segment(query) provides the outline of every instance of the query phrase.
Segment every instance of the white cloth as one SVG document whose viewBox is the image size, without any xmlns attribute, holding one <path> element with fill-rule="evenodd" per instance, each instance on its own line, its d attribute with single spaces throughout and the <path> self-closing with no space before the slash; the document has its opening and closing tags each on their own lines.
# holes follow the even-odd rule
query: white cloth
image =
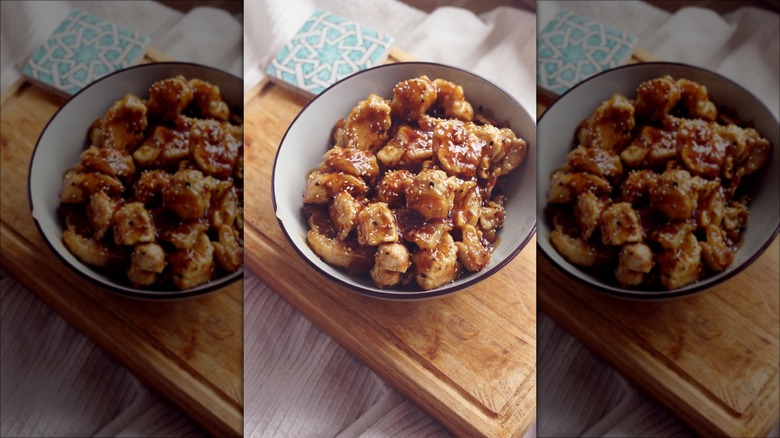
<svg viewBox="0 0 780 438">
<path fill-rule="evenodd" d="M 396 437 L 449 436 L 448 431 L 399 394 L 331 339 L 326 336 L 248 271 L 245 282 L 245 365 L 244 408 L 245 437 L 283 436 Z M 418 60 L 446 63 L 468 69 L 494 81 L 517 98 L 531 114 L 535 114 L 535 15 L 516 8 L 502 8 L 477 16 L 463 9 L 444 7 L 427 14 L 394 0 L 371 2 L 356 0 L 290 0 L 284 3 L 268 0 L 245 3 L 245 90 L 250 89 L 264 77 L 263 72 L 269 61 L 297 31 L 315 8 L 324 9 L 394 36 L 396 45 Z M 532 427 L 526 436 L 534 436 L 536 430 Z"/>
<path fill-rule="evenodd" d="M 776 116 L 780 113 L 780 66 L 780 15 L 767 11 L 744 7 L 722 17 L 707 9 L 690 7 L 681 9 L 673 15 L 642 2 L 595 1 L 591 2 L 563 1 L 540 1 L 537 8 L 539 29 L 543 28 L 561 7 L 637 36 L 638 45 L 664 60 L 687 63 L 711 69 L 738 82 L 759 97 Z M 537 320 L 538 372 L 538 436 L 693 436 L 692 432 L 656 403 L 638 390 L 623 377 L 556 324 L 541 311 Z M 778 436 L 780 431 L 776 425 L 769 436 Z"/>
<path fill-rule="evenodd" d="M 164 437 L 205 436 L 199 427 L 151 390 L 5 272 L 0 269 L 0 343 L 2 347 L 0 364 L 0 437 L 42 436 L 119 436 Z M 220 10 L 209 8 L 195 9 L 185 15 L 154 2 L 4 2 L 0 3 L 2 24 L 0 80 L 3 91 L 20 77 L 21 66 L 37 47 L 41 45 L 73 7 L 135 30 L 150 37 L 150 45 L 177 60 L 196 62 L 222 68 L 240 76 L 242 72 L 242 17 L 231 17 Z"/>
</svg>

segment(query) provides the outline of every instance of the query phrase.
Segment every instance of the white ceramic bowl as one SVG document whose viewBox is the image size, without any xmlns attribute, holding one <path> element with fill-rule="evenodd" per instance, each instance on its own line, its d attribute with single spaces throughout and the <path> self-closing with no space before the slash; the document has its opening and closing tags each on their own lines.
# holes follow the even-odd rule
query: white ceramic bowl
<svg viewBox="0 0 780 438">
<path fill-rule="evenodd" d="M 109 75 L 89 85 L 66 102 L 50 120 L 39 138 L 31 160 L 29 175 L 29 201 L 33 218 L 41 234 L 56 255 L 68 266 L 83 277 L 109 290 L 134 297 L 161 299 L 183 298 L 198 295 L 218 289 L 243 277 L 243 269 L 194 288 L 182 291 L 168 291 L 137 289 L 103 274 L 81 262 L 69 252 L 62 242 L 63 227 L 58 219 L 59 194 L 64 173 L 77 164 L 81 153 L 85 149 L 88 129 L 93 121 L 103 116 L 115 101 L 120 100 L 128 93 L 145 98 L 152 83 L 159 80 L 180 75 L 190 78 L 199 78 L 219 86 L 223 98 L 233 110 L 243 114 L 243 81 L 239 78 L 219 70 L 200 65 L 185 63 L 156 63 L 136 66 Z"/>
<path fill-rule="evenodd" d="M 577 85 L 561 96 L 544 112 L 539 121 L 539 138 L 542 145 L 538 155 L 538 195 L 537 199 L 538 227 L 537 245 L 551 261 L 564 272 L 599 291 L 626 298 L 649 299 L 680 297 L 712 287 L 740 272 L 761 255 L 778 233 L 780 221 L 780 198 L 777 191 L 780 186 L 780 133 L 777 119 L 761 101 L 738 84 L 711 71 L 678 63 L 642 63 L 617 68 L 597 75 Z M 676 79 L 686 78 L 706 85 L 711 100 L 720 108 L 728 107 L 772 143 L 772 155 L 751 188 L 750 219 L 732 265 L 722 272 L 682 288 L 670 291 L 663 290 L 653 291 L 628 290 L 609 283 L 566 261 L 550 244 L 550 224 L 545 221 L 544 212 L 551 174 L 565 163 L 567 154 L 572 150 L 576 127 L 584 118 L 589 117 L 598 105 L 616 93 L 632 98 L 638 85 L 645 80 L 661 77 L 668 74 Z"/>
<path fill-rule="evenodd" d="M 278 221 L 293 248 L 312 266 L 331 280 L 365 295 L 389 299 L 416 299 L 442 296 L 475 284 L 493 274 L 518 254 L 534 233 L 536 220 L 535 209 L 536 191 L 535 187 L 536 135 L 535 123 L 522 106 L 510 95 L 489 81 L 469 72 L 448 66 L 428 63 L 398 63 L 379 66 L 353 75 L 327 89 L 310 102 L 298 115 L 287 131 L 277 152 L 272 179 L 273 200 Z M 306 244 L 306 234 L 308 227 L 302 212 L 302 198 L 307 172 L 321 164 L 323 154 L 331 147 L 331 132 L 336 122 L 347 115 L 356 104 L 373 92 L 388 99 L 392 97 L 395 83 L 426 74 L 430 79 L 443 78 L 463 86 L 467 98 L 475 108 L 481 106 L 492 111 L 497 120 L 508 120 L 515 133 L 528 143 L 528 155 L 524 163 L 510 174 L 503 191 L 507 195 L 505 224 L 499 235 L 499 241 L 492 254 L 490 263 L 481 272 L 464 275 L 453 283 L 428 291 L 419 289 L 399 290 L 377 288 L 370 277 L 351 276 L 323 262 Z"/>
</svg>

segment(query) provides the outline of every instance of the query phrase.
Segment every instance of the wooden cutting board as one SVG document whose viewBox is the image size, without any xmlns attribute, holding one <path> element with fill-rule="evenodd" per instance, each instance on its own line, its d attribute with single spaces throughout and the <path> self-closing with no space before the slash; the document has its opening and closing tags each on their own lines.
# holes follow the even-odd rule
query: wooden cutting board
<svg viewBox="0 0 780 438">
<path fill-rule="evenodd" d="M 780 418 L 780 238 L 776 238 L 764 254 L 743 272 L 718 286 L 688 298 L 659 302 L 630 301 L 606 296 L 562 274 L 545 255 L 540 253 L 537 274 L 539 307 L 627 378 L 653 397 L 701 436 L 766 436 Z M 642 62 L 658 59 L 642 50 L 631 62 Z M 541 100 L 539 116 L 553 100 Z"/>
<path fill-rule="evenodd" d="M 248 267 L 280 295 L 392 385 L 454 433 L 465 436 L 521 437 L 535 419 L 536 402 L 535 353 L 536 290 L 535 281 L 535 239 L 508 265 L 488 280 L 452 296 L 434 300 L 411 302 L 392 302 L 361 296 L 327 280 L 300 258 L 284 237 L 275 217 L 270 189 L 275 152 L 287 128 L 308 100 L 270 83 L 261 83 L 245 95 L 245 163 L 246 167 L 245 216 L 245 261 Z M 409 59 L 402 52 L 394 51 L 391 61 Z"/>
<path fill-rule="evenodd" d="M 0 109 L 0 180 L 2 207 L 0 211 L 0 259 L 2 267 L 77 328 L 153 389 L 161 394 L 212 435 L 230 437 L 243 435 L 243 299 L 241 281 L 203 297 L 173 302 L 157 302 L 132 299 L 109 292 L 84 280 L 60 262 L 40 236 L 29 212 L 27 186 L 29 162 L 38 137 L 50 118 L 65 101 L 26 82 L 20 81 L 3 93 Z M 165 60 L 157 51 L 149 51 L 146 61 Z"/>
<path fill-rule="evenodd" d="M 763 255 L 745 271 L 717 287 L 687 298 L 660 302 L 631 301 L 609 297 L 580 284 L 562 273 L 543 255 L 538 255 L 538 303 L 540 308 L 627 378 L 658 401 L 701 436 L 765 436 L 778 421 L 779 404 L 780 322 L 778 238 Z"/>
</svg>

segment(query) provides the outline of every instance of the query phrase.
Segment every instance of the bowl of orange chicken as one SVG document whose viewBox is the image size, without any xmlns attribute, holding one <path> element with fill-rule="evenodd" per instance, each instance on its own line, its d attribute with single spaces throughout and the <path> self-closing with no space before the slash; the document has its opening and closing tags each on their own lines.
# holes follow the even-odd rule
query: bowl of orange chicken
<svg viewBox="0 0 780 438">
<path fill-rule="evenodd" d="M 777 118 L 758 98 L 732 80 L 705 69 L 677 63 L 644 63 L 612 69 L 578 84 L 556 100 L 539 120 L 541 148 L 538 163 L 538 247 L 559 269 L 596 290 L 619 297 L 645 299 L 681 297 L 713 287 L 742 271 L 761 255 L 779 232 L 780 143 Z"/>
<path fill-rule="evenodd" d="M 400 300 L 439 297 L 473 286 L 498 271 L 519 253 L 535 232 L 535 174 L 536 138 L 534 121 L 512 96 L 493 83 L 471 72 L 436 63 L 394 63 L 362 71 L 324 90 L 301 111 L 284 136 L 275 159 L 272 185 L 274 206 L 279 224 L 293 248 L 313 269 L 339 285 L 368 296 Z"/>
<path fill-rule="evenodd" d="M 76 273 L 103 288 L 129 296 L 154 299 L 184 298 L 214 291 L 243 277 L 243 134 L 242 81 L 238 77 L 210 67 L 186 63 L 157 63 L 135 66 L 112 74 L 92 83 L 68 100 L 49 121 L 38 140 L 30 165 L 29 196 L 32 216 L 43 238 L 55 254 Z"/>
</svg>

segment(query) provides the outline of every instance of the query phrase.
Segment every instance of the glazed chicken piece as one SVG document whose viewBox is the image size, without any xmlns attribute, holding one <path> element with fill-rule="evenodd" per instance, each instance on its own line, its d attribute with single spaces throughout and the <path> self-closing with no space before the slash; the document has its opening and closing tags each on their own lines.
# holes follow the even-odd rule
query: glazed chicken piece
<svg viewBox="0 0 780 438">
<path fill-rule="evenodd" d="M 610 99 L 602 103 L 595 111 L 589 120 L 587 129 L 588 139 L 586 147 L 591 147 L 609 150 L 619 153 L 631 141 L 631 134 L 635 124 L 634 114 L 635 110 L 630 101 L 624 97 L 616 94 Z"/>
<path fill-rule="evenodd" d="M 482 206 L 478 223 L 479 223 L 479 228 L 483 231 L 495 230 L 502 227 L 505 219 L 505 210 L 503 204 L 505 198 L 501 197 L 497 197 L 492 200 L 487 202 Z"/>
<path fill-rule="evenodd" d="M 377 186 L 375 191 L 378 201 L 385 202 L 392 208 L 398 208 L 405 205 L 405 191 L 412 185 L 413 177 L 412 173 L 407 170 L 403 169 L 401 170 L 391 170 L 386 172 Z"/>
<path fill-rule="evenodd" d="M 394 137 L 389 140 L 377 153 L 376 158 L 388 168 L 395 168 L 399 166 L 410 167 L 410 168 L 420 166 L 423 161 L 430 159 L 433 155 L 432 142 L 433 132 L 433 128 L 429 131 L 414 128 L 408 125 L 402 125 L 397 131 Z"/>
<path fill-rule="evenodd" d="M 600 227 L 602 215 L 607 206 L 607 202 L 597 197 L 592 192 L 585 192 L 577 197 L 574 207 L 574 217 L 576 221 L 583 240 L 588 240 L 596 230 Z"/>
<path fill-rule="evenodd" d="M 696 226 L 692 219 L 673 219 L 663 225 L 651 230 L 648 236 L 650 240 L 657 243 L 665 249 L 678 249 L 684 242 L 687 236 L 695 230 Z"/>
<path fill-rule="evenodd" d="M 742 229 L 746 227 L 747 225 L 750 213 L 746 201 L 730 201 L 725 209 L 722 224 L 724 229 L 730 231 Z"/>
<path fill-rule="evenodd" d="M 458 259 L 465 269 L 472 272 L 477 272 L 486 267 L 490 260 L 490 253 L 484 246 L 480 237 L 480 233 L 473 225 L 466 225 L 462 230 L 462 240 L 456 243 Z"/>
<path fill-rule="evenodd" d="M 669 76 L 649 80 L 640 84 L 637 89 L 637 93 L 634 105 L 636 110 L 637 117 L 641 117 L 653 121 L 657 121 L 661 120 L 677 105 L 681 98 L 681 92 L 675 81 Z"/>
<path fill-rule="evenodd" d="M 304 190 L 303 199 L 304 203 L 323 204 L 327 204 L 333 196 L 341 192 L 345 192 L 355 197 L 363 196 L 367 195 L 369 188 L 365 181 L 361 178 L 342 172 L 330 172 L 314 171 L 309 176 Z"/>
<path fill-rule="evenodd" d="M 611 187 L 608 181 L 602 177 L 586 173 L 558 171 L 553 175 L 548 196 L 548 202 L 555 204 L 563 204 L 573 202 L 577 196 L 587 191 L 591 192 L 598 196 L 608 195 L 611 191 Z"/>
<path fill-rule="evenodd" d="M 629 243 L 641 242 L 643 238 L 642 227 L 637 214 L 628 202 L 620 202 L 608 206 L 601 215 L 601 232 L 602 242 L 606 245 L 620 246 Z"/>
<path fill-rule="evenodd" d="M 204 217 L 209 209 L 211 197 L 211 182 L 206 179 L 199 170 L 185 169 L 177 172 L 171 177 L 169 183 L 163 188 L 162 193 L 163 206 L 183 219 L 196 219 Z"/>
<path fill-rule="evenodd" d="M 446 218 L 426 220 L 421 214 L 414 210 L 402 208 L 396 211 L 395 214 L 400 233 L 406 241 L 412 242 L 421 248 L 428 249 L 432 249 L 436 247 L 443 235 L 448 233 L 453 228 L 451 220 Z"/>
<path fill-rule="evenodd" d="M 141 288 L 151 286 L 155 284 L 158 278 L 158 274 L 154 272 L 141 270 L 134 264 L 132 262 L 126 274 L 128 279 L 133 286 L 137 288 Z"/>
<path fill-rule="evenodd" d="M 412 256 L 412 261 L 415 265 L 416 273 L 415 279 L 420 287 L 425 290 L 433 289 L 449 283 L 455 280 L 460 273 L 461 269 L 457 256 L 457 248 L 450 234 L 448 233 L 443 235 L 436 247 L 433 249 L 422 249 Z"/>
<path fill-rule="evenodd" d="M 138 148 L 134 151 L 132 156 L 139 165 L 143 167 L 166 167 L 176 165 L 182 160 L 188 158 L 190 153 L 189 142 L 189 128 L 187 131 L 175 130 L 162 125 L 157 125 L 154 129 L 151 136 Z"/>
<path fill-rule="evenodd" d="M 163 189 L 170 183 L 171 175 L 163 170 L 146 170 L 141 173 L 133 187 L 133 199 L 146 205 L 150 204 L 161 198 Z"/>
<path fill-rule="evenodd" d="M 625 270 L 635 271 L 643 273 L 649 273 L 654 265 L 653 253 L 650 247 L 644 243 L 631 243 L 623 246 L 619 255 L 619 264 L 623 266 Z"/>
<path fill-rule="evenodd" d="M 699 192 L 699 197 L 696 210 L 694 216 L 699 227 L 706 228 L 712 225 L 720 226 L 725 212 L 726 204 L 726 200 L 722 185 L 716 180 L 705 182 Z"/>
<path fill-rule="evenodd" d="M 381 269 L 405 273 L 411 264 L 410 255 L 409 251 L 406 246 L 400 243 L 386 243 L 379 246 L 375 255 L 375 264 Z"/>
<path fill-rule="evenodd" d="M 131 246 L 140 243 L 154 242 L 155 238 L 155 228 L 151 216 L 142 203 L 135 202 L 125 204 L 118 209 L 114 215 L 114 223 L 113 227 L 115 243 L 121 245 Z"/>
<path fill-rule="evenodd" d="M 716 225 L 711 225 L 706 228 L 706 241 L 699 243 L 701 250 L 701 255 L 703 260 L 710 269 L 715 272 L 721 272 L 728 268 L 734 260 L 736 248 L 728 243 L 725 231 Z"/>
<path fill-rule="evenodd" d="M 383 243 L 391 243 L 399 241 L 399 232 L 395 217 L 387 204 L 380 202 L 367 204 L 358 214 L 357 219 L 357 234 L 358 242 L 362 245 L 377 246 Z"/>
<path fill-rule="evenodd" d="M 727 156 L 732 159 L 731 164 L 733 169 L 733 165 L 745 161 L 750 154 L 754 145 L 751 137 L 756 138 L 752 135 L 748 135 L 749 130 L 756 131 L 751 128 L 744 129 L 736 125 L 732 124 L 727 125 L 713 124 L 712 128 L 715 133 L 726 141 L 729 145 L 727 149 Z M 725 177 L 730 178 L 731 176 L 724 175 Z"/>
<path fill-rule="evenodd" d="M 453 207 L 451 213 L 451 217 L 455 226 L 462 228 L 467 225 L 476 226 L 482 213 L 482 197 L 476 181 L 472 180 L 463 182 L 455 191 Z"/>
<path fill-rule="evenodd" d="M 344 240 L 355 227 L 358 223 L 358 215 L 363 207 L 363 204 L 346 192 L 340 192 L 334 197 L 332 202 L 328 205 L 328 209 L 331 221 L 335 226 L 338 232 L 336 237 L 340 240 Z"/>
<path fill-rule="evenodd" d="M 374 264 L 374 255 L 377 247 L 359 245 L 356 241 L 351 239 L 341 240 L 329 237 L 321 232 L 316 228 L 311 228 L 307 233 L 307 243 L 312 250 L 324 261 L 329 264 L 343 269 L 351 275 L 358 275 L 368 273 Z"/>
<path fill-rule="evenodd" d="M 224 270 L 228 272 L 233 272 L 239 269 L 243 264 L 243 250 L 240 243 L 238 231 L 231 226 L 224 224 L 217 227 L 218 233 L 218 241 L 212 243 L 214 250 L 214 258 L 219 266 Z"/>
<path fill-rule="evenodd" d="M 95 240 L 101 240 L 107 231 L 112 228 L 114 215 L 119 207 L 119 202 L 103 192 L 98 192 L 90 196 L 86 211 L 86 216 L 91 228 L 94 232 L 93 236 Z"/>
<path fill-rule="evenodd" d="M 550 235 L 550 241 L 555 250 L 560 254 L 569 262 L 582 267 L 596 267 L 603 263 L 604 259 L 604 253 L 592 243 L 567 235 L 561 229 L 555 228 Z"/>
<path fill-rule="evenodd" d="M 519 166 L 525 159 L 527 155 L 527 144 L 523 139 L 517 138 L 513 131 L 508 128 L 497 128 L 491 125 L 477 125 L 470 123 L 466 125 L 474 135 L 484 143 L 482 151 L 482 157 L 476 174 L 481 178 L 487 178 L 491 175 L 500 176 L 505 175 Z"/>
<path fill-rule="evenodd" d="M 677 153 L 677 128 L 673 131 L 662 130 L 653 126 L 647 125 L 642 128 L 639 135 L 620 153 L 620 157 L 627 166 L 632 167 L 654 167 L 663 165 L 670 160 L 676 157 Z"/>
<path fill-rule="evenodd" d="M 655 186 L 658 180 L 659 175 L 650 170 L 635 170 L 630 172 L 624 180 L 620 187 L 622 200 L 635 205 L 648 197 L 651 188 Z"/>
<path fill-rule="evenodd" d="M 227 121 L 230 117 L 230 113 L 228 105 L 222 100 L 219 87 L 208 82 L 198 79 L 191 79 L 188 84 L 192 90 L 193 98 L 193 102 L 202 116 L 206 118 L 211 118 L 222 121 Z"/>
<path fill-rule="evenodd" d="M 656 259 L 661 273 L 661 282 L 664 287 L 669 290 L 681 288 L 698 280 L 702 272 L 701 253 L 701 248 L 694 234 L 690 233 L 684 238 L 682 245 L 676 249 L 668 249 L 659 254 Z"/>
<path fill-rule="evenodd" d="M 165 253 L 162 247 L 154 243 L 149 243 L 136 246 L 131 256 L 131 263 L 127 273 L 128 278 L 134 286 L 139 287 L 152 286 L 157 280 L 158 274 L 161 273 L 166 265 L 166 258 Z"/>
<path fill-rule="evenodd" d="M 610 150 L 595 148 L 587 148 L 580 146 L 569 152 L 567 159 L 568 164 L 574 168 L 580 171 L 604 177 L 608 179 L 613 180 L 622 176 L 623 170 L 620 158 L 617 154 Z"/>
<path fill-rule="evenodd" d="M 336 171 L 347 173 L 356 176 L 372 180 L 379 175 L 379 168 L 376 156 L 365 150 L 350 148 L 333 147 L 327 151 L 323 158 L 325 165 Z"/>
<path fill-rule="evenodd" d="M 718 114 L 717 109 L 713 102 L 709 101 L 708 92 L 706 87 L 693 81 L 686 79 L 679 79 L 676 83 L 681 93 L 681 103 L 691 117 L 700 118 L 709 121 L 716 121 Z"/>
<path fill-rule="evenodd" d="M 465 123 L 453 120 L 447 120 L 437 124 L 434 130 L 432 145 L 435 161 L 450 175 L 455 175 L 462 178 L 474 177 L 481 160 L 484 143 L 478 139 Z"/>
<path fill-rule="evenodd" d="M 413 178 L 411 186 L 406 191 L 406 198 L 408 207 L 415 210 L 427 219 L 447 218 L 454 202 L 454 187 L 461 185 L 450 179 L 444 171 L 427 169 L 422 171 Z"/>
<path fill-rule="evenodd" d="M 204 233 L 198 236 L 194 245 L 188 249 L 177 249 L 169 258 L 171 264 L 174 284 L 181 290 L 188 289 L 195 287 L 210 281 L 213 276 L 215 271 L 214 256 L 214 248 L 207 235 Z"/>
<path fill-rule="evenodd" d="M 378 265 L 374 265 L 369 272 L 372 279 L 377 287 L 382 288 L 390 288 L 402 284 L 405 277 L 404 273 L 380 268 Z"/>
<path fill-rule="evenodd" d="M 467 122 L 474 120 L 474 111 L 472 106 L 466 99 L 462 86 L 453 83 L 443 79 L 435 79 L 432 83 L 436 90 L 436 103 L 437 107 L 441 108 L 446 118 L 455 118 Z"/>
<path fill-rule="evenodd" d="M 101 241 L 100 242 L 80 235 L 70 228 L 63 231 L 63 243 L 74 256 L 82 262 L 93 267 L 106 268 L 119 265 L 123 259 L 122 254 Z"/>
<path fill-rule="evenodd" d="M 128 94 L 122 100 L 115 102 L 113 106 L 109 109 L 101 120 L 100 128 L 101 138 L 101 143 L 96 146 L 123 150 L 131 153 L 143 140 L 144 136 L 144 132 L 147 126 L 147 107 L 144 102 L 135 96 Z"/>
<path fill-rule="evenodd" d="M 217 228 L 223 225 L 232 226 L 238 214 L 239 201 L 235 186 L 231 181 L 217 181 L 211 191 L 211 198 L 207 215 L 208 220 L 211 227 Z"/>
<path fill-rule="evenodd" d="M 405 272 L 406 273 L 411 263 L 409 250 L 402 244 L 398 243 L 389 243 L 380 245 L 377 250 L 375 256 L 375 263 L 370 272 L 370 274 L 376 285 L 381 288 L 387 288 L 399 285 L 403 281 Z"/>
<path fill-rule="evenodd" d="M 422 117 L 437 101 L 437 89 L 426 75 L 416 78 L 403 81 L 396 84 L 393 91 L 393 97 L 390 105 L 392 116 L 403 121 L 416 121 Z"/>
<path fill-rule="evenodd" d="M 149 116 L 157 120 L 166 121 L 174 121 L 185 109 L 192 101 L 194 97 L 193 89 L 190 84 L 183 76 L 161 80 L 156 82 L 150 87 L 147 105 L 149 109 Z"/>
<path fill-rule="evenodd" d="M 135 167 L 132 156 L 122 149 L 104 148 L 98 148 L 92 145 L 82 153 L 80 157 L 80 163 L 88 170 L 120 178 L 127 178 L 135 175 Z"/>
<path fill-rule="evenodd" d="M 723 139 L 728 145 L 720 174 L 724 178 L 729 180 L 740 177 L 744 175 L 744 167 L 738 165 L 747 159 L 751 151 L 748 146 L 748 138 L 745 130 L 733 124 L 726 125 L 714 124 L 713 129 L 716 135 Z M 751 142 L 751 146 L 755 144 Z"/>
<path fill-rule="evenodd" d="M 131 257 L 131 263 L 135 266 L 137 270 L 148 271 L 156 273 L 161 273 L 164 269 L 166 265 L 166 257 L 164 249 L 158 243 L 143 243 L 135 246 L 134 250 Z"/>
<path fill-rule="evenodd" d="M 149 243 L 136 246 L 131 256 L 131 265 L 127 272 L 128 278 L 134 286 L 139 287 L 152 286 L 157 280 L 158 274 L 162 272 L 166 264 L 166 259 L 164 250 L 159 245 L 152 243 Z"/>
<path fill-rule="evenodd" d="M 720 136 L 715 134 L 709 123 L 699 120 L 691 120 L 681 123 L 677 133 L 677 143 L 678 155 L 685 166 L 692 174 L 708 178 L 715 178 L 720 172 L 726 156 L 726 150 L 729 145 L 727 141 Z"/>
<path fill-rule="evenodd" d="M 698 191 L 701 185 L 701 180 L 698 178 L 692 178 L 689 172 L 685 170 L 675 169 L 665 171 L 658 179 L 657 182 L 650 190 L 650 196 L 651 206 L 655 209 L 661 212 L 671 219 L 686 219 L 692 217 L 698 202 Z"/>
<path fill-rule="evenodd" d="M 207 231 L 208 227 L 204 219 L 194 219 L 180 220 L 176 218 L 172 225 L 162 226 L 158 227 L 160 230 L 160 236 L 162 240 L 171 243 L 176 249 L 190 249 L 196 244 L 198 237 Z"/>
<path fill-rule="evenodd" d="M 371 94 L 367 99 L 359 102 L 343 122 L 338 124 L 334 132 L 334 138 L 338 147 L 353 148 L 371 151 L 373 153 L 387 142 L 387 131 L 391 125 L 391 108 L 386 100 L 375 94 Z"/>
<path fill-rule="evenodd" d="M 747 148 L 751 151 L 745 163 L 745 175 L 749 175 L 751 174 L 763 166 L 769 159 L 772 150 L 771 145 L 767 139 L 761 137 L 756 130 L 749 128 L 745 130 L 747 141 L 746 139 Z"/>
<path fill-rule="evenodd" d="M 104 192 L 111 197 L 121 194 L 124 190 L 124 186 L 117 178 L 104 174 L 88 172 L 84 173 L 75 171 L 69 171 L 64 178 L 62 189 L 60 193 L 60 202 L 63 204 L 77 204 L 87 202 L 90 196 L 98 192 Z"/>
<path fill-rule="evenodd" d="M 634 243 L 623 246 L 618 257 L 618 266 L 615 272 L 615 276 L 619 283 L 624 287 L 628 287 L 637 286 L 643 283 L 646 274 L 650 272 L 654 264 L 652 250 L 646 245 L 642 243 Z"/>
<path fill-rule="evenodd" d="M 191 155 L 198 167 L 204 175 L 216 177 L 222 179 L 230 177 L 241 153 L 242 139 L 225 130 L 226 124 L 211 120 L 199 120 L 192 125 L 189 137 L 189 146 Z"/>
</svg>

